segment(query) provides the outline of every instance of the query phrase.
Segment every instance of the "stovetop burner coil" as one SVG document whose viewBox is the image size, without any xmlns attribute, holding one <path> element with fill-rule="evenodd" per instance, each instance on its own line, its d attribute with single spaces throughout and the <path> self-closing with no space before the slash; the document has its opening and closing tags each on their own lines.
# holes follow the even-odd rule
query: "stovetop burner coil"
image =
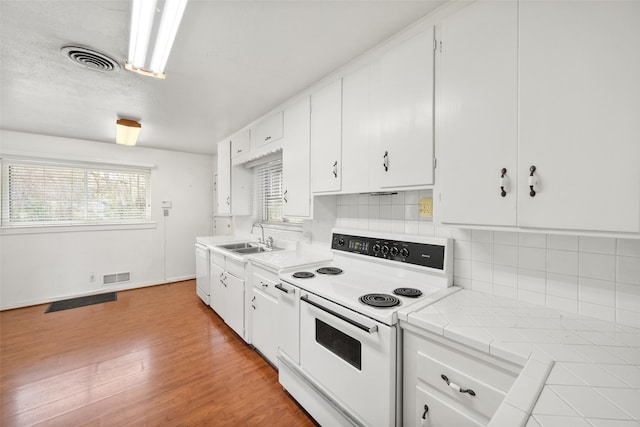
<svg viewBox="0 0 640 427">
<path fill-rule="evenodd" d="M 311 272 L 303 271 L 299 271 L 301 272 L 296 272 L 291 275 L 295 278 L 303 278 L 301 279 L 311 278 L 315 277 L 315 274 Z"/>
<path fill-rule="evenodd" d="M 316 270 L 316 272 L 320 274 L 333 275 L 337 275 L 342 273 L 343 271 L 342 269 L 335 267 L 322 267 Z"/>
<path fill-rule="evenodd" d="M 414 298 L 420 297 L 422 295 L 422 291 L 418 289 L 412 288 L 398 288 L 393 291 L 394 294 L 407 297 Z"/>
<path fill-rule="evenodd" d="M 391 307 L 396 306 L 400 304 L 400 300 L 396 297 L 386 294 L 367 294 L 359 297 L 359 301 L 364 304 L 375 307 Z"/>
</svg>

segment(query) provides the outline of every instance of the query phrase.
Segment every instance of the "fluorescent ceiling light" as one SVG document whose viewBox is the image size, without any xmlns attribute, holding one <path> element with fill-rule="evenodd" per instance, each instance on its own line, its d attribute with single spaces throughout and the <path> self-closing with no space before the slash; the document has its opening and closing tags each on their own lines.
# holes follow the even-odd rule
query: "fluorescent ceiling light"
<svg viewBox="0 0 640 427">
<path fill-rule="evenodd" d="M 118 119 L 116 122 L 116 143 L 118 144 L 132 146 L 136 145 L 137 139 L 139 135 L 141 128 L 141 124 L 136 121 L 125 119 Z"/>
<path fill-rule="evenodd" d="M 165 0 L 161 6 L 162 12 L 158 13 L 157 0 L 133 0 L 128 62 L 124 65 L 126 69 L 137 72 L 141 74 L 159 78 L 165 78 L 164 70 L 181 20 L 188 0 Z M 152 55 L 148 55 L 152 34 L 156 36 L 153 45 Z M 158 24 L 156 15 L 160 16 Z"/>
</svg>

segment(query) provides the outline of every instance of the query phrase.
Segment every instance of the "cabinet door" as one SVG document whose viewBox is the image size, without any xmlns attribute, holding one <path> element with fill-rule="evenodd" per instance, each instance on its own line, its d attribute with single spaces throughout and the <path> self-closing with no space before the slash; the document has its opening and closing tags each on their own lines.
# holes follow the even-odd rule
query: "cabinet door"
<svg viewBox="0 0 640 427">
<path fill-rule="evenodd" d="M 243 155 L 249 152 L 250 146 L 250 133 L 248 129 L 246 129 L 234 134 L 231 138 L 231 157 L 234 158 L 238 156 Z"/>
<path fill-rule="evenodd" d="M 248 169 L 243 166 L 231 166 L 231 215 L 248 215 L 252 214 L 253 183 L 253 174 L 251 169 Z"/>
<path fill-rule="evenodd" d="M 289 107 L 284 112 L 285 139 L 283 149 L 283 217 L 310 217 L 310 174 L 309 170 L 310 156 L 310 99 L 306 96 L 304 99 Z"/>
<path fill-rule="evenodd" d="M 369 177 L 369 170 L 371 165 L 382 168 L 382 158 L 371 159 L 378 151 L 375 149 L 379 135 L 379 121 L 372 101 L 371 80 L 371 75 L 375 68 L 371 66 L 366 66 L 347 75 L 343 79 L 342 118 L 342 192 L 349 193 L 367 192 L 373 189 Z"/>
<path fill-rule="evenodd" d="M 231 145 L 230 140 L 226 140 L 218 143 L 217 158 L 218 172 L 217 193 L 218 197 L 217 214 L 231 214 Z"/>
<path fill-rule="evenodd" d="M 225 305 L 226 303 L 224 320 L 238 335 L 244 338 L 244 280 L 238 278 L 226 272 L 225 273 L 227 278 L 226 281 L 227 285 L 225 289 L 226 292 Z"/>
<path fill-rule="evenodd" d="M 278 304 L 276 328 L 277 338 L 277 346 L 293 360 L 299 364 L 300 350 L 300 343 L 299 300 L 298 289 L 281 281 L 278 285 Z"/>
<path fill-rule="evenodd" d="M 533 227 L 630 232 L 638 231 L 640 226 L 640 50 L 640 2 L 568 1 L 548 2 L 519 2 L 519 66 L 520 96 L 519 100 L 520 124 L 519 131 L 518 222 L 521 227 Z M 531 197 L 528 182 L 529 168 L 536 165 L 537 184 L 535 197 Z"/>
<path fill-rule="evenodd" d="M 426 425 L 432 427 L 448 427 L 452 426 L 461 427 L 479 427 L 484 425 L 456 409 L 444 400 L 438 397 L 433 393 L 419 386 L 416 387 L 415 410 L 412 421 L 405 420 L 405 425 L 419 426 Z"/>
<path fill-rule="evenodd" d="M 226 286 L 224 284 L 224 272 L 223 268 L 211 262 L 210 267 L 210 306 L 218 315 L 224 319 L 224 313 L 225 303 L 224 299 L 226 294 L 225 290 Z"/>
<path fill-rule="evenodd" d="M 380 149 L 376 156 L 383 161 L 387 168 L 382 167 L 380 178 L 381 187 L 386 188 L 391 187 L 420 186 L 433 184 L 433 124 L 434 36 L 432 29 L 415 36 L 382 55 L 380 62 Z"/>
<path fill-rule="evenodd" d="M 283 134 L 283 114 L 281 111 L 265 118 L 254 126 L 251 132 L 251 148 L 254 149 L 282 138 Z"/>
<path fill-rule="evenodd" d="M 439 68 L 436 133 L 438 160 L 438 185 L 441 190 L 441 220 L 445 223 L 516 226 L 517 135 L 517 2 L 476 2 L 443 20 L 441 26 L 441 45 L 436 56 Z M 502 197 L 500 181 L 502 168 L 506 169 L 504 181 L 506 195 Z"/>
<path fill-rule="evenodd" d="M 253 288 L 252 307 L 252 343 L 272 364 L 277 365 L 277 346 L 275 325 L 277 313 L 277 300 L 256 288 Z"/>
<path fill-rule="evenodd" d="M 333 192 L 341 190 L 341 118 L 342 80 L 340 79 L 312 94 L 311 101 L 311 185 L 312 193 L 325 192 Z"/>
</svg>

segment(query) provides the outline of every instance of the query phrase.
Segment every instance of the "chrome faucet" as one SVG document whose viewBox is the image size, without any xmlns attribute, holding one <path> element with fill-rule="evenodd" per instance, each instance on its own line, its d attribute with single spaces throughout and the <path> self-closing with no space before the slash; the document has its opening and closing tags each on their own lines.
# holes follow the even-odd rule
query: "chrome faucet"
<svg viewBox="0 0 640 427">
<path fill-rule="evenodd" d="M 264 228 L 262 224 L 258 222 L 257 222 L 252 225 L 251 230 L 250 232 L 252 233 L 254 229 L 255 226 L 259 226 L 261 229 L 261 238 L 259 239 L 259 243 L 265 244 L 264 233 Z"/>
</svg>

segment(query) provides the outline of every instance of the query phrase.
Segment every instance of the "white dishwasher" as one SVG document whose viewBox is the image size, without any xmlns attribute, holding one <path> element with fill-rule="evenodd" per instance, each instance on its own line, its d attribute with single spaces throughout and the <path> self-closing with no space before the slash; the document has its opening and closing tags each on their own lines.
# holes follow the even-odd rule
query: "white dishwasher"
<svg viewBox="0 0 640 427">
<path fill-rule="evenodd" d="M 207 246 L 197 243 L 195 246 L 196 270 L 196 282 L 197 286 L 196 291 L 198 296 L 205 304 L 209 305 L 210 295 L 209 268 L 209 251 Z"/>
</svg>

